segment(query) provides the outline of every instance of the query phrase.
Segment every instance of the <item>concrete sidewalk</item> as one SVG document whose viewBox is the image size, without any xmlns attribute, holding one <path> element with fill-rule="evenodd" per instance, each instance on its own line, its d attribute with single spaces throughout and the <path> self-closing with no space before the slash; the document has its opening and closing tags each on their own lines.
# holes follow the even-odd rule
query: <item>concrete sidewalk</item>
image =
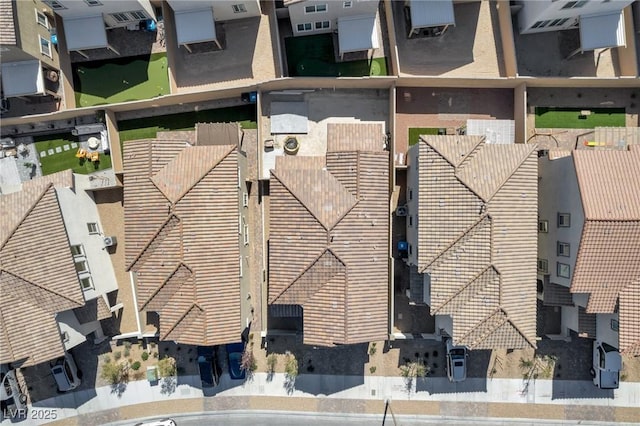
<svg viewBox="0 0 640 426">
<path fill-rule="evenodd" d="M 110 386 L 67 394 L 35 403 L 30 409 L 30 418 L 20 425 L 44 424 L 52 421 L 32 419 L 48 409 L 56 408 L 57 425 L 93 425 L 143 417 L 196 412 L 246 410 L 268 410 L 341 413 L 383 413 L 385 400 L 392 401 L 394 413 L 398 415 L 420 415 L 472 417 L 551 419 L 571 421 L 640 422 L 640 383 L 621 383 L 620 389 L 613 391 L 601 391 L 588 381 L 565 381 L 535 380 L 527 384 L 518 379 L 470 379 L 458 384 L 449 383 L 446 378 L 425 378 L 412 382 L 410 391 L 403 377 L 304 375 L 298 377 L 292 390 L 285 388 L 286 379 L 284 374 L 274 374 L 271 378 L 265 373 L 257 373 L 250 382 L 233 381 L 224 373 L 219 386 L 209 389 L 201 390 L 199 376 L 180 376 L 177 383 L 160 382 L 153 387 L 146 381 L 129 382 L 125 387 L 114 389 Z M 2 424 L 11 424 L 7 419 Z"/>
</svg>

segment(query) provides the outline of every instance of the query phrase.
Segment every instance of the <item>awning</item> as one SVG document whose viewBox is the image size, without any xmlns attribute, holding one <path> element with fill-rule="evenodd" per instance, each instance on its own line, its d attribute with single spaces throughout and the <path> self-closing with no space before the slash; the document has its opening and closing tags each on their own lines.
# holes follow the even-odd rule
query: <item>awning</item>
<svg viewBox="0 0 640 426">
<path fill-rule="evenodd" d="M 410 0 L 410 16 L 412 29 L 435 27 L 449 25 L 455 25 L 454 9 L 452 0 L 437 1 L 414 0 Z"/>
<path fill-rule="evenodd" d="M 215 26 L 214 17 L 212 8 L 206 8 L 204 9 L 175 12 L 175 22 L 178 44 L 179 45 L 212 41 L 217 41 L 217 36 Z"/>
<path fill-rule="evenodd" d="M 64 31 L 68 51 L 75 51 L 91 49 L 108 48 L 108 43 L 105 25 L 102 15 L 70 19 L 63 19 Z"/>
<path fill-rule="evenodd" d="M 355 52 L 379 48 L 378 33 L 375 15 L 371 16 L 366 16 L 338 18 L 338 33 L 339 51 L 340 55 L 351 52 Z"/>
<path fill-rule="evenodd" d="M 5 97 L 11 97 L 35 95 L 44 95 L 45 93 L 42 66 L 39 60 L 3 63 L 1 68 L 2 76 L 2 86 Z"/>
<path fill-rule="evenodd" d="M 585 16 L 580 16 L 580 30 L 581 50 L 588 51 L 598 49 L 625 46 L 626 44 L 624 20 L 623 11 L 611 13 Z"/>
</svg>

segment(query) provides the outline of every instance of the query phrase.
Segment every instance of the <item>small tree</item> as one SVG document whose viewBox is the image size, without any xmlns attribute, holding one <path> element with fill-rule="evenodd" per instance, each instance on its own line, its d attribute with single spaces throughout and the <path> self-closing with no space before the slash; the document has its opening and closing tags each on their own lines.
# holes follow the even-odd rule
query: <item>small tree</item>
<svg viewBox="0 0 640 426">
<path fill-rule="evenodd" d="M 122 383 L 126 383 L 128 380 L 128 366 L 123 363 L 105 363 L 102 368 L 101 377 L 112 385 L 114 385 Z"/>
<path fill-rule="evenodd" d="M 242 370 L 246 371 L 250 378 L 257 368 L 257 364 L 255 359 L 251 348 L 246 347 L 242 355 L 241 362 L 240 366 Z"/>
<path fill-rule="evenodd" d="M 286 358 L 285 371 L 286 375 L 294 379 L 297 377 L 298 373 L 298 362 L 294 355 L 292 354 L 287 354 Z"/>
<path fill-rule="evenodd" d="M 407 392 L 411 392 L 413 387 L 413 383 L 416 378 L 421 378 L 426 376 L 429 371 L 429 367 L 424 364 L 420 361 L 414 361 L 412 362 L 407 362 L 400 367 L 401 376 L 405 379 L 405 383 Z"/>
<path fill-rule="evenodd" d="M 273 374 L 275 371 L 278 360 L 277 356 L 274 352 L 267 357 L 267 369 L 268 373 Z"/>
<path fill-rule="evenodd" d="M 176 360 L 172 357 L 166 356 L 158 361 L 158 372 L 160 377 L 168 377 L 175 376 L 177 371 L 176 366 Z"/>
</svg>

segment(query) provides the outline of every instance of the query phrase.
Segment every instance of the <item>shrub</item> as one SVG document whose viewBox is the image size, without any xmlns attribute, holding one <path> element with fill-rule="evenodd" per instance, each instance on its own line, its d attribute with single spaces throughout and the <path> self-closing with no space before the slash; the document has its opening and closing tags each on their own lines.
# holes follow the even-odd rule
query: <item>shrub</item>
<svg viewBox="0 0 640 426">
<path fill-rule="evenodd" d="M 124 355 L 125 357 L 129 357 L 130 355 L 130 349 L 125 347 L 124 351 Z"/>
<path fill-rule="evenodd" d="M 145 361 L 149 358 L 149 353 L 145 351 L 144 351 L 141 356 L 141 358 L 144 362 Z"/>
<path fill-rule="evenodd" d="M 111 358 L 107 353 L 104 357 L 104 361 L 105 363 L 109 363 L 111 362 Z"/>
<path fill-rule="evenodd" d="M 125 349 L 126 349 L 130 350 L 132 346 L 132 343 L 128 341 L 125 341 L 123 345 L 124 345 Z"/>
<path fill-rule="evenodd" d="M 257 364 L 254 357 L 252 350 L 248 348 L 245 348 L 244 352 L 243 352 L 240 365 L 241 369 L 250 372 L 254 372 L 257 368 Z"/>
<path fill-rule="evenodd" d="M 140 369 L 141 365 L 142 364 L 138 361 L 135 361 L 135 362 L 131 364 L 131 368 L 136 371 Z"/>
<path fill-rule="evenodd" d="M 425 377 L 429 371 L 428 367 L 421 362 L 409 362 L 400 367 L 401 372 L 401 376 L 405 378 L 412 379 L 418 377 Z"/>
<path fill-rule="evenodd" d="M 114 353 L 114 357 L 116 361 L 120 359 L 122 357 L 122 353 L 121 351 L 117 351 Z"/>
<path fill-rule="evenodd" d="M 177 370 L 176 367 L 176 360 L 171 357 L 166 356 L 158 362 L 158 370 L 160 377 L 166 377 L 175 376 Z"/>
<path fill-rule="evenodd" d="M 103 365 L 101 373 L 101 377 L 112 385 L 128 381 L 128 370 L 127 366 L 121 363 L 107 363 Z"/>
<path fill-rule="evenodd" d="M 376 366 L 371 366 L 369 370 L 371 374 L 374 374 L 376 372 L 377 368 Z"/>
<path fill-rule="evenodd" d="M 267 368 L 269 373 L 271 373 L 275 372 L 276 364 L 277 366 L 278 359 L 276 354 L 272 353 L 267 358 Z"/>
<path fill-rule="evenodd" d="M 369 354 L 370 356 L 374 355 L 377 351 L 376 344 L 374 341 L 373 343 L 371 343 L 369 350 Z"/>
<path fill-rule="evenodd" d="M 153 355 L 153 357 L 157 359 L 159 358 L 159 354 L 158 352 L 154 352 Z"/>
<path fill-rule="evenodd" d="M 291 378 L 295 378 L 298 374 L 298 362 L 294 355 L 290 354 L 287 354 L 286 358 L 285 371 L 286 375 L 290 377 Z"/>
</svg>

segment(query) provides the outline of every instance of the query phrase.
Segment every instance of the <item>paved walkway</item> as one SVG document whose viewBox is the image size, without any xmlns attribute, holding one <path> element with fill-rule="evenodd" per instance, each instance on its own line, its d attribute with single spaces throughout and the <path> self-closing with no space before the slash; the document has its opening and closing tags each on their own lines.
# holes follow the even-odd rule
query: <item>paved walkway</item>
<svg viewBox="0 0 640 426">
<path fill-rule="evenodd" d="M 30 417 L 48 413 L 47 409 L 56 408 L 57 425 L 95 425 L 150 416 L 177 415 L 181 413 L 244 410 L 277 410 L 311 412 L 376 414 L 384 412 L 385 400 L 392 401 L 394 413 L 398 415 L 421 415 L 473 417 L 551 419 L 562 421 L 640 422 L 640 383 L 621 383 L 620 389 L 613 391 L 601 391 L 587 381 L 555 381 L 543 380 L 531 381 L 527 387 L 520 379 L 469 379 L 459 384 L 452 384 L 445 378 L 425 378 L 412 383 L 410 392 L 404 379 L 400 377 L 302 375 L 297 378 L 294 389 L 288 391 L 284 374 L 274 374 L 271 378 L 265 373 L 257 373 L 252 380 L 244 383 L 232 380 L 225 374 L 217 387 L 203 393 L 198 376 L 180 376 L 177 383 L 160 383 L 153 387 L 146 381 L 131 382 L 116 391 L 109 386 L 67 394 L 35 403 L 30 409 Z M 43 424 L 52 421 L 30 419 L 21 425 Z M 7 419 L 2 424 L 11 424 Z"/>
</svg>

